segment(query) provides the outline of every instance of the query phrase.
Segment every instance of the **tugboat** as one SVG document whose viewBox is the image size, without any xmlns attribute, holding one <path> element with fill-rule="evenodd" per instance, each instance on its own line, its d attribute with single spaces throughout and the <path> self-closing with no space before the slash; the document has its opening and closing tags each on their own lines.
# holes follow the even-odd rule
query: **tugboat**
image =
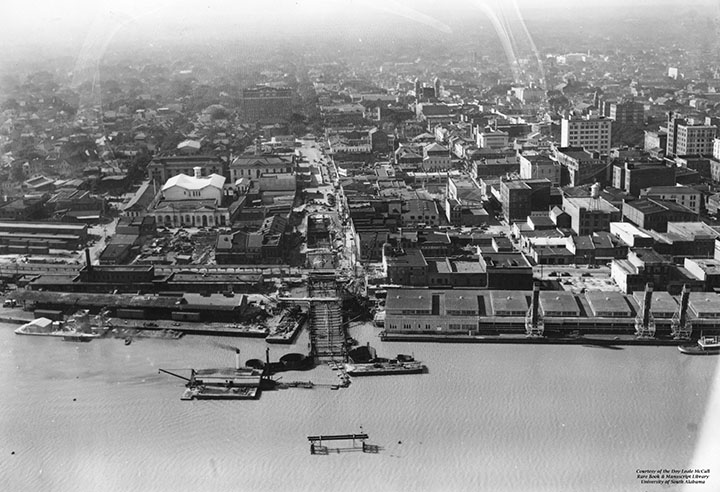
<svg viewBox="0 0 720 492">
<path fill-rule="evenodd" d="M 696 345 L 682 345 L 678 346 L 679 351 L 685 354 L 692 355 L 716 355 L 720 353 L 720 337 L 716 336 L 703 336 L 698 340 Z"/>
</svg>

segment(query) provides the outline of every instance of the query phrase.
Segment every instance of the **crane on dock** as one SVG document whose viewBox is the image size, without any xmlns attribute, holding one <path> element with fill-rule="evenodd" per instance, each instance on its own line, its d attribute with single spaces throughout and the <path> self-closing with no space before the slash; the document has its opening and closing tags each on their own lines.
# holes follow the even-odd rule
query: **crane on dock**
<svg viewBox="0 0 720 492">
<path fill-rule="evenodd" d="M 526 315 L 525 322 L 526 333 L 528 337 L 540 337 L 544 336 L 544 320 L 540 308 L 539 296 L 540 290 L 539 283 L 534 283 L 533 288 L 532 299 L 530 307 Z"/>
<path fill-rule="evenodd" d="M 671 321 L 672 337 L 677 340 L 690 340 L 692 333 L 692 323 L 688 317 L 687 313 L 689 302 L 690 290 L 686 283 L 683 287 L 680 299 L 679 309 L 674 314 Z"/>
<path fill-rule="evenodd" d="M 635 335 L 639 338 L 651 338 L 655 337 L 656 329 L 655 321 L 651 310 L 652 306 L 653 284 L 651 283 L 647 283 L 645 289 L 639 311 L 635 319 Z"/>
</svg>

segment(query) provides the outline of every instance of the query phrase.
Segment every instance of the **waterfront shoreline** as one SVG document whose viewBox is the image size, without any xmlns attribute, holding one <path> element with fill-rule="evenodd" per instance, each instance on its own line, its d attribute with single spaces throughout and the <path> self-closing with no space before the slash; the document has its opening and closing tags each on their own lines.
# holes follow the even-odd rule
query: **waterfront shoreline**
<svg viewBox="0 0 720 492">
<path fill-rule="evenodd" d="M 18 324 L 22 325 L 30 322 L 34 319 L 27 319 L 11 317 L 4 316 L 0 316 L 0 323 Z"/>
<path fill-rule="evenodd" d="M 688 342 L 684 340 L 648 338 L 640 338 L 630 335 L 611 335 L 607 337 L 598 336 L 564 337 L 532 337 L 524 335 L 459 335 L 448 334 L 438 335 L 407 333 L 395 333 L 389 334 L 383 331 L 379 336 L 383 342 L 455 343 L 500 344 L 525 344 L 548 345 L 584 345 L 617 346 L 621 345 L 634 346 L 675 346 Z"/>
</svg>

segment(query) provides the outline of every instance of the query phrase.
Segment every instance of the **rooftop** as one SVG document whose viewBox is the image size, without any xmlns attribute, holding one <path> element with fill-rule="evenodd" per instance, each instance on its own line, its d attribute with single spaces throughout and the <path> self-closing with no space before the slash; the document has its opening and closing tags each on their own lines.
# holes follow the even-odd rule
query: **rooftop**
<svg viewBox="0 0 720 492">
<path fill-rule="evenodd" d="M 451 264 L 454 271 L 458 273 L 482 273 L 483 269 L 479 262 L 475 261 L 455 261 Z"/>
<path fill-rule="evenodd" d="M 585 296 L 595 316 L 629 317 L 633 315 L 632 311 L 628 302 L 622 294 L 615 292 L 587 291 Z"/>
<path fill-rule="evenodd" d="M 83 224 L 75 225 L 77 224 L 69 224 L 54 222 L 0 222 L 0 229 L 34 229 L 41 231 L 47 230 L 49 227 L 56 230 L 61 229 L 68 231 L 84 231 L 87 229 L 87 225 Z"/>
<path fill-rule="evenodd" d="M 213 163 L 222 161 L 219 157 L 212 155 L 175 155 L 173 156 L 169 156 L 155 157 L 152 162 L 157 163 L 171 164 L 172 163 L 181 163 L 188 166 L 191 163 L 206 163 L 211 162 Z"/>
<path fill-rule="evenodd" d="M 529 304 L 527 298 L 528 293 L 521 291 L 490 291 L 490 299 L 493 312 L 496 315 L 510 314 L 515 315 L 525 314 L 529 308 Z"/>
<path fill-rule="evenodd" d="M 406 289 L 395 289 L 388 292 L 386 303 L 386 309 L 389 311 L 395 310 L 408 311 L 431 311 L 432 293 L 426 290 Z"/>
<path fill-rule="evenodd" d="M 532 268 L 523 254 L 519 253 L 502 253 L 488 252 L 482 251 L 482 257 L 487 265 L 496 268 Z"/>
<path fill-rule="evenodd" d="M 190 190 L 200 190 L 206 187 L 211 186 L 217 188 L 222 189 L 225 183 L 226 177 L 216 174 L 211 174 L 210 176 L 198 178 L 185 175 L 186 174 L 179 174 L 168 179 L 162 189 L 164 191 L 175 186 Z"/>
<path fill-rule="evenodd" d="M 684 194 L 689 195 L 700 194 L 700 192 L 692 187 L 682 186 L 656 186 L 642 189 L 642 194 L 646 195 L 663 194 L 661 195 L 672 194 L 677 195 Z"/>
<path fill-rule="evenodd" d="M 260 156 L 252 155 L 250 156 L 239 156 L 232 162 L 231 167 L 259 167 L 271 165 L 287 165 L 291 164 L 291 159 L 284 156 L 276 155 L 264 155 Z"/>
<path fill-rule="evenodd" d="M 404 251 L 404 253 L 398 254 L 387 258 L 387 263 L 397 266 L 422 267 L 427 266 L 427 263 L 422 252 L 418 249 L 409 248 Z"/>
<path fill-rule="evenodd" d="M 687 267 L 688 264 L 695 264 L 701 271 L 707 275 L 720 275 L 720 260 L 715 259 L 699 258 L 685 258 L 685 266 Z"/>
<path fill-rule="evenodd" d="M 720 316 L 720 294 L 708 292 L 691 292 L 689 299 L 689 306 L 698 317 L 716 317 Z"/>
<path fill-rule="evenodd" d="M 720 231 L 716 231 L 711 227 L 702 222 L 668 222 L 668 226 L 667 229 L 669 233 L 672 232 L 691 239 L 708 238 L 715 238 L 720 237 Z"/>
<path fill-rule="evenodd" d="M 665 291 L 653 291 L 651 305 L 651 313 L 653 316 L 666 318 L 671 316 L 678 310 L 679 305 L 673 296 Z M 641 290 L 633 292 L 632 296 L 636 299 L 639 305 L 644 297 L 644 291 Z"/>
<path fill-rule="evenodd" d="M 608 213 L 620 213 L 619 209 L 603 198 L 579 197 L 564 197 L 564 203 L 570 204 L 574 207 L 580 209 L 585 209 L 591 211 L 598 211 Z"/>
<path fill-rule="evenodd" d="M 640 238 L 650 239 L 651 237 L 647 232 L 628 222 L 611 222 L 610 227 L 611 233 L 618 235 L 621 234 L 625 234 Z"/>
<path fill-rule="evenodd" d="M 545 316 L 579 316 L 580 310 L 575 295 L 566 291 L 541 291 L 539 296 L 541 309 Z"/>
<path fill-rule="evenodd" d="M 473 291 L 447 291 L 445 294 L 445 304 L 446 312 L 454 311 L 470 312 L 474 315 L 478 315 L 478 298 Z"/>
</svg>

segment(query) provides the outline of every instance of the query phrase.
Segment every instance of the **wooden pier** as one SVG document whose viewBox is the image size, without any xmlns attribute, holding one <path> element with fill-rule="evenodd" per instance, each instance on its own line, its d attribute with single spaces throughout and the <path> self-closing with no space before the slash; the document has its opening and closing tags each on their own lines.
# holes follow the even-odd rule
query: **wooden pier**
<svg viewBox="0 0 720 492">
<path fill-rule="evenodd" d="M 312 355 L 320 360 L 325 360 L 338 358 L 346 360 L 346 346 L 347 334 L 343 321 L 342 300 L 338 295 L 338 287 L 335 272 L 331 274 L 322 274 L 318 273 L 310 275 L 308 281 L 309 296 L 306 302 L 310 302 L 309 317 L 309 331 Z"/>
<path fill-rule="evenodd" d="M 308 436 L 310 444 L 310 453 L 313 455 L 327 455 L 331 453 L 354 452 L 373 453 L 377 453 L 381 450 L 380 446 L 369 444 L 365 442 L 369 437 L 366 433 L 359 434 L 328 435 Z M 333 448 L 323 445 L 323 441 L 352 441 L 352 446 L 338 447 Z M 360 440 L 360 445 L 356 442 Z"/>
</svg>

